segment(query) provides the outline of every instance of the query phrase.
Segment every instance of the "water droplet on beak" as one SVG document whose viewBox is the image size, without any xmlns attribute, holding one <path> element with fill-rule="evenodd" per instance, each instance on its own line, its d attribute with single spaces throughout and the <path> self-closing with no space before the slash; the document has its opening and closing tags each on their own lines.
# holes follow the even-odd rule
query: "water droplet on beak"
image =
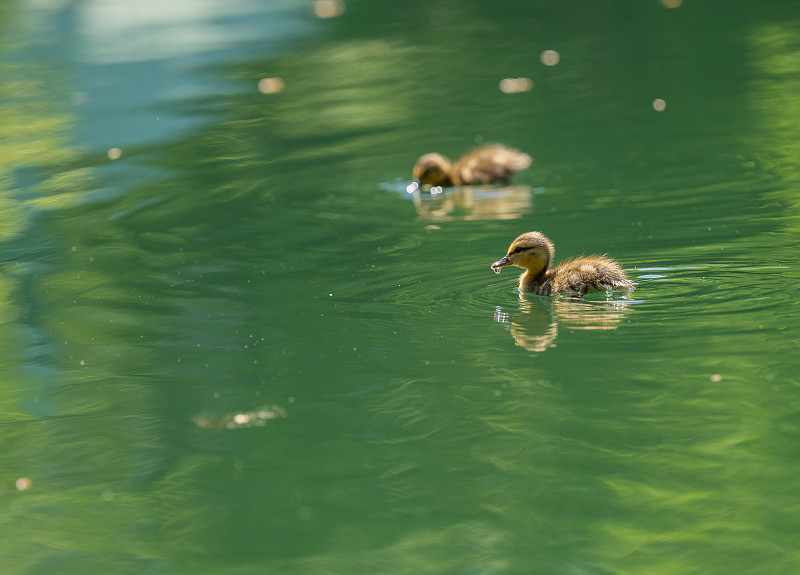
<svg viewBox="0 0 800 575">
<path fill-rule="evenodd" d="M 501 269 L 503 268 L 497 267 L 492 267 L 492 269 L 494 272 L 494 273 L 499 275 L 501 273 Z"/>
</svg>

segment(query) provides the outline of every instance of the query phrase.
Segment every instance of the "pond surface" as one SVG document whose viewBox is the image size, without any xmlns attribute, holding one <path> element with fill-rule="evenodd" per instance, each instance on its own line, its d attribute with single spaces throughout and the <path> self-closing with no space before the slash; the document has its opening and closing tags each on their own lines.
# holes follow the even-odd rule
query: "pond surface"
<svg viewBox="0 0 800 575">
<path fill-rule="evenodd" d="M 388 3 L 360 1 L 187 2 L 47 1 L 0 3 L 0 299 L 2 303 L 0 411 L 0 560 L 4 573 L 586 574 L 785 574 L 800 571 L 800 303 L 800 169 L 800 16 L 791 2 L 773 1 L 716 7 L 677 0 L 576 4 L 471 0 Z M 634 293 L 590 294 L 587 298 L 519 296 L 514 267 L 497 276 L 489 270 L 515 236 L 538 229 L 555 241 L 556 259 L 601 252 L 616 258 L 639 287 Z M 448 189 L 437 195 L 405 192 L 416 157 L 435 150 L 453 157 L 482 143 L 499 141 L 530 153 L 535 163 L 508 186 Z"/>
</svg>

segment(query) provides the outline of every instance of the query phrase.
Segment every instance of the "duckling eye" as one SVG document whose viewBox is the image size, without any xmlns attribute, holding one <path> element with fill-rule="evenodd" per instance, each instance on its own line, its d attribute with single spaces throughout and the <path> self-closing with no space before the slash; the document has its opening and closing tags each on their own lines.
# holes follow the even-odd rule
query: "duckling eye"
<svg viewBox="0 0 800 575">
<path fill-rule="evenodd" d="M 511 253 L 519 253 L 529 248 L 519 246 L 515 248 Z"/>
</svg>

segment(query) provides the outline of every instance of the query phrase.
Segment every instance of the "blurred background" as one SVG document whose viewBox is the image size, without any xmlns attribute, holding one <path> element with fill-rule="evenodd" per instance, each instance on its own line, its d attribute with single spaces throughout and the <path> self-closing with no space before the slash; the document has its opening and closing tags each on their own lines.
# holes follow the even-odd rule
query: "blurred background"
<svg viewBox="0 0 800 575">
<path fill-rule="evenodd" d="M 0 0 L 0 524 L 2 573 L 581 574 L 781 574 L 800 571 L 800 376 L 800 317 L 797 243 L 800 226 L 800 10 L 786 0 L 720 4 L 675 0 L 594 2 L 431 0 L 387 3 L 364 0 Z M 557 259 L 598 252 L 615 256 L 639 287 L 634 293 L 591 294 L 583 300 L 517 294 L 513 267 L 496 277 L 489 268 L 515 236 L 538 229 L 555 241 Z M 416 158 L 434 150 L 452 158 L 490 141 L 530 153 L 534 164 L 505 186 L 406 192 Z"/>
</svg>

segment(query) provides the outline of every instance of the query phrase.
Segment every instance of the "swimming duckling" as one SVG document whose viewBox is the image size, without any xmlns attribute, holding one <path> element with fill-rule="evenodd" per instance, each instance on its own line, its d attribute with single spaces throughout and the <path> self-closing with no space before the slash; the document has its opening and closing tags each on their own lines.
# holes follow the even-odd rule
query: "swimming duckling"
<svg viewBox="0 0 800 575">
<path fill-rule="evenodd" d="M 452 166 L 448 159 L 437 153 L 426 154 L 419 158 L 413 169 L 413 177 L 421 184 L 444 187 L 466 185 L 486 184 L 496 182 L 508 184 L 514 172 L 528 168 L 532 161 L 530 156 L 515 149 L 505 147 L 499 144 L 492 144 L 477 149 L 463 156 Z"/>
<path fill-rule="evenodd" d="M 581 257 L 562 262 L 551 270 L 549 267 L 554 255 L 554 247 L 551 241 L 540 232 L 532 231 L 519 236 L 511 243 L 506 256 L 490 265 L 492 269 L 499 274 L 501 268 L 510 265 L 520 267 L 526 270 L 519 278 L 519 291 L 524 292 L 531 292 L 542 295 L 573 292 L 577 292 L 582 296 L 588 292 L 632 288 L 633 285 L 617 262 L 604 256 Z"/>
</svg>

